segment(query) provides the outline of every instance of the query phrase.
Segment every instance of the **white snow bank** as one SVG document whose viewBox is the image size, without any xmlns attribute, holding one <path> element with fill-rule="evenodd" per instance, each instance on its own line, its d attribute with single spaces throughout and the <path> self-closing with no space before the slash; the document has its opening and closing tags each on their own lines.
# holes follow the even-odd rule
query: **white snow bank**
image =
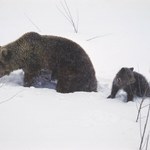
<svg viewBox="0 0 150 150">
<path fill-rule="evenodd" d="M 150 58 L 150 46 L 149 42 L 150 36 L 150 22 L 149 18 L 150 14 L 150 2 L 147 0 L 125 0 L 121 1 L 117 0 L 71 0 L 67 1 L 73 17 L 77 20 L 77 13 L 79 17 L 79 34 L 74 34 L 71 26 L 60 12 L 57 7 L 62 8 L 59 1 L 51 0 L 0 0 L 0 45 L 4 45 L 16 39 L 26 32 L 35 31 L 43 34 L 63 36 L 73 40 L 80 44 L 89 55 L 94 65 L 99 85 L 97 93 L 78 92 L 67 94 L 58 94 L 52 86 L 46 82 L 41 86 L 45 88 L 27 88 L 23 87 L 23 72 L 20 70 L 11 73 L 11 74 L 0 79 L 0 149 L 5 150 L 96 150 L 138 150 L 140 141 L 140 134 L 139 123 L 135 122 L 137 114 L 137 106 L 141 99 L 135 99 L 135 102 L 124 103 L 126 96 L 124 93 L 118 94 L 116 99 L 106 99 L 110 92 L 112 81 L 116 73 L 122 67 L 134 67 L 135 70 L 143 74 L 150 80 Z M 142 109 L 142 126 L 143 128 L 146 113 L 146 109 Z M 148 99 L 145 101 L 146 105 L 149 101 Z M 88 40 L 92 38 L 94 40 Z"/>
</svg>

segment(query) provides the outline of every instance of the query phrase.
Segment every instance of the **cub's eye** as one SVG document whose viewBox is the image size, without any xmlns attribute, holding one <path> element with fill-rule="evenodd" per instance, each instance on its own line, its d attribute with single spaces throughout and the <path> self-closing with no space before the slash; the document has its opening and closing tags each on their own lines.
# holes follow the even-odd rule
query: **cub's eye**
<svg viewBox="0 0 150 150">
<path fill-rule="evenodd" d="M 121 82 L 121 78 L 117 78 L 117 82 L 120 83 Z"/>
</svg>

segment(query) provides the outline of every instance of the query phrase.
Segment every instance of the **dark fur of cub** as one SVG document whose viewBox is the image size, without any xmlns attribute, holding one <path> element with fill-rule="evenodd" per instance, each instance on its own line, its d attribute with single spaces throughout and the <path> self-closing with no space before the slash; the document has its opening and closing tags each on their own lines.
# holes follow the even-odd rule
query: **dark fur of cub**
<svg viewBox="0 0 150 150">
<path fill-rule="evenodd" d="M 116 95 L 119 90 L 122 89 L 127 93 L 127 102 L 129 101 L 133 101 L 134 96 L 143 97 L 150 97 L 150 87 L 148 82 L 144 76 L 134 71 L 133 72 L 134 68 L 121 68 L 121 69 L 116 75 L 113 81 L 111 92 L 111 94 L 107 97 L 110 98 L 115 98 Z"/>
</svg>

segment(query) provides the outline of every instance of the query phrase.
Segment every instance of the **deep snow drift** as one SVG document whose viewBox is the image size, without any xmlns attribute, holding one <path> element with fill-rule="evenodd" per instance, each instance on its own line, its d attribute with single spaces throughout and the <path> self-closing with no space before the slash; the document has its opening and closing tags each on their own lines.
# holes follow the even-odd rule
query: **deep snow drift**
<svg viewBox="0 0 150 150">
<path fill-rule="evenodd" d="M 141 99 L 136 97 L 134 102 L 125 103 L 126 95 L 123 91 L 118 95 L 116 99 L 105 99 L 110 93 L 112 81 L 116 73 L 122 67 L 134 67 L 136 71 L 142 73 L 150 82 L 150 62 L 149 58 L 150 54 L 149 48 L 150 30 L 149 31 L 150 22 L 149 18 L 150 14 L 150 2 L 147 0 L 125 0 L 121 1 L 117 0 L 111 0 L 107 1 L 103 0 L 71 0 L 67 1 L 73 17 L 77 20 L 77 13 L 79 18 L 79 24 L 78 22 L 79 31 L 77 34 L 73 33 L 72 27 L 58 9 L 63 10 L 60 1 L 50 0 L 1 0 L 0 5 L 0 36 L 0 45 L 4 45 L 18 38 L 26 32 L 33 31 L 43 34 L 49 34 L 62 36 L 74 40 L 83 47 L 90 57 L 94 65 L 98 82 L 98 93 L 78 92 L 67 94 L 60 94 L 55 91 L 55 83 L 50 84 L 44 81 L 38 84 L 38 88 L 33 87 L 27 88 L 23 87 L 23 72 L 19 70 L 12 72 L 9 76 L 5 76 L 0 79 L 0 149 L 5 150 L 95 150 L 138 150 L 140 142 L 140 122 L 136 123 L 137 108 Z M 142 110 L 142 127 L 143 127 L 147 110 L 146 108 Z M 145 105 L 149 103 L 149 99 L 145 99 Z"/>
</svg>

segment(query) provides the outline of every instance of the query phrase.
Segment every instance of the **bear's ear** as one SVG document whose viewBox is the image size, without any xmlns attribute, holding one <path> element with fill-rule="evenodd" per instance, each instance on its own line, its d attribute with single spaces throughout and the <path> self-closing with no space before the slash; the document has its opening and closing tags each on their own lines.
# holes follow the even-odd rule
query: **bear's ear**
<svg viewBox="0 0 150 150">
<path fill-rule="evenodd" d="M 10 60 L 10 59 L 12 55 L 11 51 L 6 49 L 2 51 L 2 55 L 6 61 Z"/>
<path fill-rule="evenodd" d="M 130 69 L 132 71 L 135 69 L 133 67 L 128 69 Z"/>
<path fill-rule="evenodd" d="M 123 66 L 120 71 L 122 72 L 126 70 L 125 69 Z"/>
</svg>

